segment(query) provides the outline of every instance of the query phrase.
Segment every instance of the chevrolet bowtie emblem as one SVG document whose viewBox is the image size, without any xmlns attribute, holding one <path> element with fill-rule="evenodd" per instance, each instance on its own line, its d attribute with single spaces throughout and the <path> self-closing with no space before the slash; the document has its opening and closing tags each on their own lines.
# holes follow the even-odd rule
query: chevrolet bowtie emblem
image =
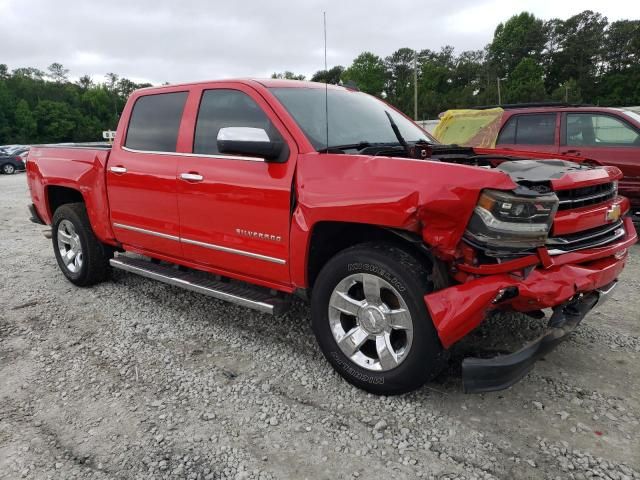
<svg viewBox="0 0 640 480">
<path fill-rule="evenodd" d="M 621 210 L 620 205 L 619 206 L 618 204 L 610 206 L 606 212 L 606 220 L 609 222 L 614 222 L 618 220 L 621 216 Z"/>
</svg>

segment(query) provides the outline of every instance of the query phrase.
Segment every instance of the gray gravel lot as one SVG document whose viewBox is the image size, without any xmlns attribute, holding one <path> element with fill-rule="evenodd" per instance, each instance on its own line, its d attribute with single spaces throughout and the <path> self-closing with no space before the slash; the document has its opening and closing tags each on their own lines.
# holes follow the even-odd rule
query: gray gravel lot
<svg viewBox="0 0 640 480">
<path fill-rule="evenodd" d="M 518 384 L 504 392 L 470 396 L 461 392 L 459 365 L 462 355 L 497 346 L 502 341 L 514 344 L 535 336 L 544 324 L 516 315 L 493 316 L 473 337 L 454 350 L 448 372 L 416 393 L 398 397 L 376 397 L 351 387 L 335 374 L 321 355 L 310 330 L 308 307 L 298 303 L 287 316 L 274 318 L 118 271 L 111 282 L 87 289 L 74 288 L 58 270 L 49 241 L 42 236 L 43 228 L 27 221 L 28 194 L 24 174 L 0 177 L 0 474 L 0 478 L 89 478 L 294 479 L 409 478 L 460 479 L 501 478 L 583 479 L 588 478 L 623 479 L 640 478 L 640 247 L 635 245 L 621 284 L 611 300 L 588 317 L 577 332 Z"/>
</svg>

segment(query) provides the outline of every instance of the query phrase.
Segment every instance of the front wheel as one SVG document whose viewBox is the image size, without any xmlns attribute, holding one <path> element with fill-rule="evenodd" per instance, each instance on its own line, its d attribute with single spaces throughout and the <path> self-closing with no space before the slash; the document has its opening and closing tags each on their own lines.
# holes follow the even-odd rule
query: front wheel
<svg viewBox="0 0 640 480">
<path fill-rule="evenodd" d="M 341 376 L 357 387 L 376 394 L 398 394 L 417 389 L 439 372 L 445 363 L 445 354 L 422 297 L 433 290 L 428 262 L 396 246 L 388 244 L 363 244 L 341 251 L 325 265 L 316 280 L 312 294 L 312 325 L 320 347 L 325 356 Z"/>
<path fill-rule="evenodd" d="M 2 172 L 5 174 L 14 174 L 16 170 L 14 166 L 15 165 L 9 164 L 11 163 L 7 163 L 2 166 Z"/>
</svg>

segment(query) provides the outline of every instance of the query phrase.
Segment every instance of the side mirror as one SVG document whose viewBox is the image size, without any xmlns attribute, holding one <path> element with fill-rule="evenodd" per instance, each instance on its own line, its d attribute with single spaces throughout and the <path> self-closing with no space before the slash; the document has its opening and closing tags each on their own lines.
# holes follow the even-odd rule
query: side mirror
<svg viewBox="0 0 640 480">
<path fill-rule="evenodd" d="M 272 141 L 265 130 L 261 128 L 245 127 L 224 127 L 219 130 L 217 137 L 218 152 L 223 153 L 262 157 L 267 161 L 276 162 L 285 160 L 280 160 L 284 145 L 283 140 Z"/>
</svg>

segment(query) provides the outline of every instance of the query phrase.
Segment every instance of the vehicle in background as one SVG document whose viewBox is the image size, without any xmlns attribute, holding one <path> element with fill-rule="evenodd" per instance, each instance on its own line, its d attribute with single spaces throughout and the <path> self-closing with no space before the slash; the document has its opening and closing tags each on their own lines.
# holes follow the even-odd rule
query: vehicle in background
<svg viewBox="0 0 640 480">
<path fill-rule="evenodd" d="M 15 155 L 20 156 L 23 160 L 23 162 L 27 158 L 30 148 L 25 146 L 12 151 L 12 154 Z"/>
<path fill-rule="evenodd" d="M 25 163 L 23 159 L 20 155 L 8 154 L 4 154 L 0 153 L 0 173 L 7 174 L 13 174 L 19 171 L 25 171 Z"/>
<path fill-rule="evenodd" d="M 80 287 L 107 280 L 112 267 L 273 314 L 285 312 L 292 294 L 310 302 L 312 327 L 324 356 L 343 377 L 356 386 L 377 394 L 396 394 L 416 389 L 446 366 L 447 349 L 478 327 L 490 310 L 511 309 L 543 319 L 545 308 L 553 308 L 547 333 L 514 354 L 482 359 L 468 358 L 462 363 L 465 391 L 476 392 L 504 389 L 524 376 L 536 360 L 554 348 L 613 290 L 637 235 L 631 220 L 623 217 L 630 207 L 627 199 L 618 195 L 619 168 L 578 165 L 557 155 L 439 145 L 410 119 L 379 99 L 348 88 L 317 83 L 276 80 L 229 80 L 141 89 L 129 96 L 112 146 L 32 147 L 27 160 L 32 221 L 51 225 L 54 255 L 64 276 Z"/>
<path fill-rule="evenodd" d="M 3 150 L 5 153 L 10 154 L 14 154 L 18 151 L 19 151 L 28 147 L 24 145 L 14 144 L 10 144 L 12 145 L 6 145 L 0 146 L 0 150 Z"/>
<path fill-rule="evenodd" d="M 596 165 L 611 165 L 620 168 L 624 177 L 619 183 L 619 191 L 630 199 L 634 212 L 640 211 L 640 113 L 622 108 L 559 105 L 551 106 L 514 106 L 503 106 L 504 112 L 496 142 L 496 148 L 507 150 L 511 149 L 564 154 L 583 158 L 586 163 Z"/>
<path fill-rule="evenodd" d="M 414 122 L 416 123 L 422 128 L 430 134 L 433 135 L 435 129 L 440 121 L 439 119 L 430 119 L 428 120 L 422 120 Z"/>
</svg>

